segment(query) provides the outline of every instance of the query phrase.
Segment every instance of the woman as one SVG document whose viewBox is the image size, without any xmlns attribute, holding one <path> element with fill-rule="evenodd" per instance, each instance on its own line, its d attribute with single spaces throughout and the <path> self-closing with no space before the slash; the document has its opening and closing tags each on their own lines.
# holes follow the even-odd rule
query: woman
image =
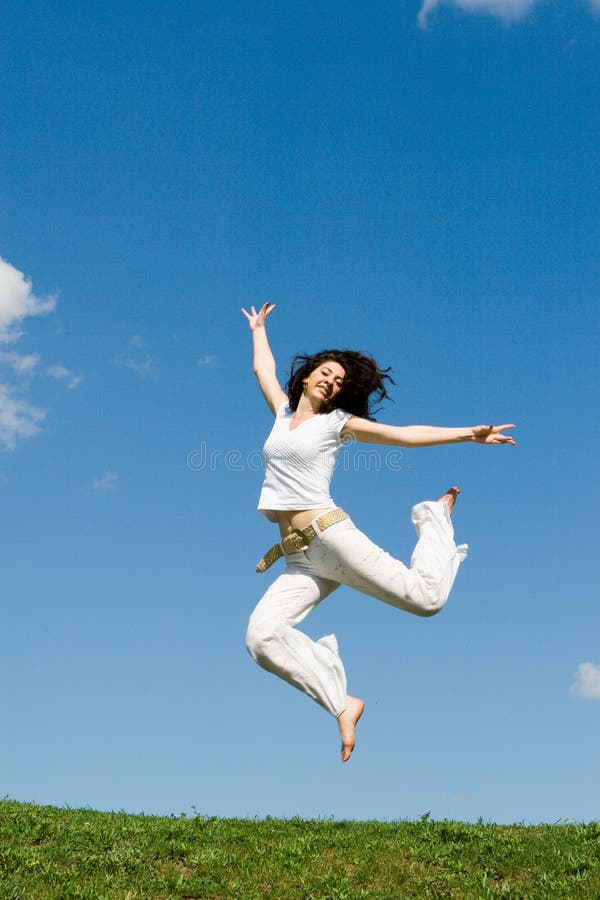
<svg viewBox="0 0 600 900">
<path fill-rule="evenodd" d="M 259 311 L 242 309 L 253 335 L 254 371 L 266 401 L 277 420 L 265 445 L 265 476 L 258 509 L 279 525 L 281 540 L 258 562 L 257 571 L 263 572 L 280 557 L 285 557 L 286 570 L 272 583 L 250 617 L 247 635 L 247 649 L 259 664 L 309 695 L 336 718 L 342 742 L 341 759 L 346 763 L 355 747 L 355 727 L 364 709 L 364 701 L 346 693 L 346 678 L 334 634 L 314 641 L 295 628 L 315 606 L 342 583 L 419 616 L 432 616 L 444 606 L 460 565 L 467 552 L 467 545 L 455 546 L 450 515 L 460 489 L 452 487 L 436 502 L 426 501 L 412 508 L 412 519 L 419 537 L 409 568 L 372 543 L 333 502 L 328 489 L 338 450 L 346 439 L 393 446 L 422 447 L 467 441 L 485 444 L 515 444 L 512 437 L 500 433 L 514 425 L 455 428 L 424 426 L 399 427 L 377 423 L 370 417 L 369 398 L 375 393 L 377 401 L 386 397 L 385 379 L 392 380 L 371 358 L 353 351 L 328 351 L 294 360 L 286 394 L 277 380 L 275 361 L 267 341 L 266 320 L 276 306 L 266 302 Z"/>
</svg>

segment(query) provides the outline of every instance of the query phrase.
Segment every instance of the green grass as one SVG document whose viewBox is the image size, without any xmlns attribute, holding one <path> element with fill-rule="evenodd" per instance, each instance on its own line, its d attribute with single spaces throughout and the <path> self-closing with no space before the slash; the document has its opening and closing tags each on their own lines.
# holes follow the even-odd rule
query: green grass
<svg viewBox="0 0 600 900">
<path fill-rule="evenodd" d="M 154 817 L 34 806 L 6 800 L 0 802 L 0 897 L 26 900 L 72 898 L 133 900 L 137 898 L 199 898 L 247 900 L 351 900 L 411 898 L 600 898 L 600 823 L 529 826 L 504 826 L 423 820 L 392 823 L 293 819 L 240 820 L 198 817 Z"/>
</svg>

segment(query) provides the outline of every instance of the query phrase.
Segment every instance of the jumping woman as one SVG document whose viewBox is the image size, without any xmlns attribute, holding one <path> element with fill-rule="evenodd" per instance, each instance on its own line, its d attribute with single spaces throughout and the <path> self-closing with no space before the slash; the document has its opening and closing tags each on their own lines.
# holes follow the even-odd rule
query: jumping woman
<svg viewBox="0 0 600 900">
<path fill-rule="evenodd" d="M 347 694 L 346 677 L 334 634 L 313 641 L 295 627 L 341 583 L 418 616 L 433 616 L 445 605 L 460 564 L 467 554 L 467 545 L 455 546 L 450 516 L 460 489 L 452 487 L 436 501 L 420 502 L 411 511 L 418 537 L 409 568 L 370 541 L 332 501 L 329 486 L 338 452 L 344 440 L 413 448 L 464 442 L 487 444 L 515 444 L 513 437 L 500 433 L 514 425 L 453 428 L 426 426 L 393 426 L 375 422 L 371 416 L 371 397 L 378 401 L 387 397 L 385 381 L 391 379 L 370 357 L 355 351 L 327 350 L 314 355 L 295 357 L 285 392 L 280 385 L 266 333 L 266 320 L 275 306 L 266 302 L 259 311 L 242 309 L 253 335 L 254 373 L 276 422 L 264 446 L 265 476 L 257 509 L 278 524 L 281 538 L 258 563 L 256 571 L 263 572 L 283 556 L 286 570 L 271 584 L 249 619 L 246 647 L 259 665 L 306 693 L 336 718 L 341 738 L 341 759 L 346 763 L 355 747 L 355 727 L 364 710 L 364 701 Z"/>
</svg>

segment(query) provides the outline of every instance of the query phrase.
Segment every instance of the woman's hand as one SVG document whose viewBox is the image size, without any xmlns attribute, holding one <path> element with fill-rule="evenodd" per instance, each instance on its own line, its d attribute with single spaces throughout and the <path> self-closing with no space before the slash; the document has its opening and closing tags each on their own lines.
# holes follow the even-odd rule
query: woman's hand
<svg viewBox="0 0 600 900">
<path fill-rule="evenodd" d="M 266 301 L 257 313 L 254 306 L 251 306 L 249 312 L 242 308 L 241 311 L 247 319 L 252 333 L 257 328 L 264 327 L 265 325 L 267 316 L 272 312 L 276 305 Z"/>
<path fill-rule="evenodd" d="M 515 445 L 516 443 L 512 436 L 505 435 L 501 433 L 503 430 L 514 428 L 515 424 L 506 424 L 501 426 L 487 425 L 481 425 L 473 428 L 473 441 L 483 444 L 508 444 Z"/>
</svg>

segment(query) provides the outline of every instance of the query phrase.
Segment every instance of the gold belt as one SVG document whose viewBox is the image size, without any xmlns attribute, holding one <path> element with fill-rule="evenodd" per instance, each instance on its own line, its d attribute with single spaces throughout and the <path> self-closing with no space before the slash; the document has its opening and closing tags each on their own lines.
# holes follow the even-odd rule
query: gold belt
<svg viewBox="0 0 600 900">
<path fill-rule="evenodd" d="M 256 566 L 256 571 L 260 573 L 265 572 L 270 566 L 284 555 L 295 553 L 305 550 L 318 533 L 314 526 L 310 524 L 305 529 L 295 529 L 280 542 L 272 546 L 264 555 Z M 336 508 L 319 516 L 315 522 L 320 532 L 348 518 L 347 514 L 340 508 Z"/>
</svg>

